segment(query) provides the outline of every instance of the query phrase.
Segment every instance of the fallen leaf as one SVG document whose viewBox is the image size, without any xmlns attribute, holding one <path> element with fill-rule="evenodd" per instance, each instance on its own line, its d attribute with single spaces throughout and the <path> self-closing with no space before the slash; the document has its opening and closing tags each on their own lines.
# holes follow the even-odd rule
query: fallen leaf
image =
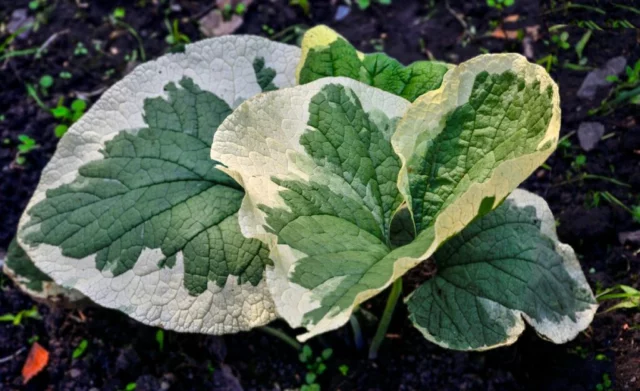
<svg viewBox="0 0 640 391">
<path fill-rule="evenodd" d="M 517 14 L 511 14 L 513 15 L 509 15 L 504 18 L 504 22 L 508 22 L 507 23 L 511 22 L 515 22 L 519 20 L 520 16 Z"/>
<path fill-rule="evenodd" d="M 502 39 L 514 40 L 518 38 L 518 31 L 516 30 L 506 30 L 501 27 L 498 27 L 491 35 L 493 38 Z"/>
<path fill-rule="evenodd" d="M 32 346 L 26 361 L 22 369 L 23 383 L 24 385 L 32 378 L 42 371 L 46 366 L 49 360 L 49 352 L 38 343 L 36 341 Z"/>
</svg>

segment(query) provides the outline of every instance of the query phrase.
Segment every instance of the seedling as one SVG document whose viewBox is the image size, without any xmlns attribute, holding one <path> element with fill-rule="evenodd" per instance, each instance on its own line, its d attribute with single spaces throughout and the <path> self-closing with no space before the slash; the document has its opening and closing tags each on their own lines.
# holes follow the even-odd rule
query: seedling
<svg viewBox="0 0 640 391">
<path fill-rule="evenodd" d="M 393 0 L 355 0 L 356 3 L 361 10 L 365 10 L 369 8 L 373 2 L 383 5 L 390 5 L 392 1 Z"/>
<path fill-rule="evenodd" d="M 602 377 L 602 382 L 596 385 L 596 390 L 599 391 L 613 391 L 612 384 L 612 382 L 608 374 L 604 373 Z"/>
<path fill-rule="evenodd" d="M 20 165 L 24 165 L 26 161 L 26 155 L 35 149 L 39 148 L 39 146 L 34 139 L 24 134 L 20 134 L 18 137 L 19 142 L 18 147 L 18 152 L 15 159 L 16 164 Z"/>
<path fill-rule="evenodd" d="M 606 289 L 598 294 L 596 297 L 599 302 L 603 302 L 611 300 L 619 300 L 618 303 L 608 308 L 604 313 L 620 309 L 636 309 L 640 310 L 640 291 L 630 286 L 620 284 L 610 288 Z"/>
<path fill-rule="evenodd" d="M 79 57 L 82 56 L 86 56 L 88 53 L 88 49 L 84 46 L 83 42 L 78 42 L 74 50 L 74 55 Z"/>
<path fill-rule="evenodd" d="M 136 390 L 137 386 L 138 385 L 134 382 L 131 382 L 126 385 L 124 390 L 127 391 L 132 391 Z"/>
<path fill-rule="evenodd" d="M 343 364 L 339 366 L 338 369 L 341 374 L 346 377 L 348 375 L 349 371 L 349 366 L 345 364 Z"/>
<path fill-rule="evenodd" d="M 48 94 L 48 89 L 52 87 L 54 83 L 54 78 L 50 75 L 45 75 L 40 78 L 39 83 L 41 90 L 46 97 Z"/>
<path fill-rule="evenodd" d="M 54 133 L 56 137 L 61 138 L 67 131 L 71 125 L 84 115 L 87 105 L 85 101 L 81 99 L 77 99 L 73 100 L 70 107 L 65 107 L 63 97 L 58 102 L 57 106 L 50 111 L 54 117 L 62 122 L 54 128 Z"/>
<path fill-rule="evenodd" d="M 374 341 L 383 341 L 396 303 L 403 295 L 412 323 L 429 341 L 455 350 L 483 350 L 515 342 L 527 319 L 542 336 L 559 343 L 572 339 L 588 326 L 597 307 L 574 253 L 556 238 L 553 213 L 541 197 L 515 188 L 551 155 L 557 143 L 561 121 L 558 88 L 546 71 L 516 54 L 482 55 L 456 66 L 423 60 L 406 66 L 382 53 L 364 54 L 325 25 L 309 30 L 302 39 L 302 49 L 254 36 L 230 36 L 203 41 L 148 64 L 142 64 L 107 92 L 55 153 L 18 228 L 18 241 L 38 269 L 50 271 L 52 279 L 145 322 L 184 332 L 230 333 L 260 327 L 278 317 L 306 332 L 296 337 L 303 341 L 347 324 L 356 308 L 382 291 L 390 292 Z M 399 290 L 402 275 L 428 258 L 437 264 L 437 272 L 411 293 Z M 304 347 L 301 358 L 309 367 L 305 385 L 315 388 L 331 354 L 329 349 L 318 357 Z M 508 271 L 496 266 L 507 259 Z M 486 136 L 486 124 L 492 124 L 490 138 Z"/>
<path fill-rule="evenodd" d="M 40 9 L 46 4 L 46 0 L 33 0 L 28 3 L 29 10 L 36 11 Z"/>
<path fill-rule="evenodd" d="M 569 33 L 565 31 L 563 33 L 557 34 L 552 35 L 551 40 L 557 47 L 563 50 L 567 50 L 571 47 L 570 43 L 568 41 L 569 37 Z"/>
<path fill-rule="evenodd" d="M 72 78 L 72 74 L 70 72 L 66 71 L 62 71 L 59 73 L 59 77 L 63 79 L 70 79 Z"/>
<path fill-rule="evenodd" d="M 319 356 L 315 357 L 312 350 L 309 345 L 304 345 L 299 355 L 299 359 L 306 367 L 308 371 L 305 376 L 305 380 L 306 384 L 301 387 L 301 391 L 320 391 L 320 385 L 316 382 L 319 376 L 323 374 L 326 371 L 327 367 L 325 362 L 330 359 L 333 353 L 333 350 L 329 348 L 323 350 Z"/>
<path fill-rule="evenodd" d="M 77 359 L 81 357 L 85 352 L 88 346 L 88 341 L 84 338 L 76 347 L 72 353 L 72 357 L 73 359 Z"/>
<path fill-rule="evenodd" d="M 112 15 L 114 19 L 124 19 L 126 12 L 126 10 L 122 7 L 116 7 L 113 11 Z"/>
<path fill-rule="evenodd" d="M 163 352 L 164 350 L 164 330 L 160 329 L 158 329 L 155 336 L 156 340 L 157 343 L 160 351 Z"/>
<path fill-rule="evenodd" d="M 507 7 L 512 6 L 515 2 L 515 0 L 486 0 L 486 2 L 487 6 L 500 10 Z"/>
<path fill-rule="evenodd" d="M 583 168 L 586 164 L 587 160 L 587 158 L 584 154 L 580 154 L 576 156 L 574 162 L 572 163 L 572 167 L 576 170 L 578 171 Z"/>
<path fill-rule="evenodd" d="M 187 43 L 191 42 L 190 38 L 186 35 L 180 32 L 179 27 L 179 23 L 177 19 L 173 19 L 173 23 L 170 23 L 168 19 L 165 19 L 165 25 L 169 33 L 165 38 L 166 43 L 168 43 L 172 48 L 176 48 Z"/>
<path fill-rule="evenodd" d="M 238 3 L 234 8 L 231 3 L 227 3 L 223 6 L 222 13 L 224 19 L 227 20 L 231 19 L 231 18 L 234 14 L 240 16 L 244 15 L 246 11 L 246 4 L 242 3 Z"/>
<path fill-rule="evenodd" d="M 42 319 L 38 311 L 37 306 L 34 305 L 31 309 L 19 311 L 17 314 L 5 314 L 0 316 L 0 322 L 11 322 L 15 326 L 21 325 L 24 319 L 29 319 L 40 320 Z"/>
</svg>

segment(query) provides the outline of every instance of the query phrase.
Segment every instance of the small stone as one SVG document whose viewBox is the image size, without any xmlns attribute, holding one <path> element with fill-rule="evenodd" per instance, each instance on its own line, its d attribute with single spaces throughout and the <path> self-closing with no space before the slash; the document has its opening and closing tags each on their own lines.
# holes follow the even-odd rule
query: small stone
<svg viewBox="0 0 640 391">
<path fill-rule="evenodd" d="M 198 22 L 201 33 L 206 37 L 213 37 L 231 34 L 239 28 L 243 23 L 243 18 L 234 13 L 229 21 L 225 21 L 223 15 L 218 9 L 215 9 L 202 17 Z"/>
<path fill-rule="evenodd" d="M 25 9 L 15 9 L 12 13 L 9 21 L 7 27 L 8 32 L 12 34 L 20 31 L 17 37 L 23 39 L 27 37 L 31 29 L 26 27 L 34 23 L 34 18 L 29 16 L 28 15 L 28 11 Z"/>
<path fill-rule="evenodd" d="M 583 150 L 588 152 L 594 149 L 604 134 L 605 133 L 605 129 L 603 124 L 596 122 L 584 122 L 580 124 L 580 125 L 577 133 L 580 145 Z"/>
<path fill-rule="evenodd" d="M 74 368 L 70 370 L 70 374 L 71 378 L 77 378 L 83 373 L 78 369 Z"/>
<path fill-rule="evenodd" d="M 233 373 L 232 369 L 227 365 L 223 364 L 218 371 L 217 369 L 213 374 L 214 387 L 213 388 L 214 391 L 244 391 L 237 377 Z"/>
<path fill-rule="evenodd" d="M 336 13 L 334 19 L 336 21 L 340 21 L 344 19 L 350 14 L 351 10 L 351 8 L 347 6 L 343 5 L 339 5 L 337 8 Z"/>
<path fill-rule="evenodd" d="M 576 95 L 582 99 L 593 100 L 597 92 L 598 88 L 610 86 L 613 83 L 607 80 L 607 76 L 615 75 L 616 76 L 620 75 L 624 70 L 627 62 L 625 57 L 620 56 L 611 59 L 606 63 L 604 67 L 595 70 L 588 73 Z"/>
<path fill-rule="evenodd" d="M 618 235 L 619 242 L 624 245 L 624 244 L 628 243 L 633 244 L 640 244 L 640 230 L 636 231 L 626 232 L 620 232 Z"/>
</svg>

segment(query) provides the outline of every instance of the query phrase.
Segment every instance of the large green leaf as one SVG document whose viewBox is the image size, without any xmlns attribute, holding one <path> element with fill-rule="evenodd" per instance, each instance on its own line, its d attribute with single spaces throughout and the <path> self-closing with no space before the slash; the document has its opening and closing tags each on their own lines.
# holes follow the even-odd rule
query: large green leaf
<svg viewBox="0 0 640 391">
<path fill-rule="evenodd" d="M 426 61 L 419 61 L 405 67 L 396 60 L 383 53 L 365 54 L 360 53 L 348 42 L 334 31 L 325 26 L 318 26 L 306 31 L 302 43 L 302 56 L 298 70 L 298 84 L 305 84 L 324 77 L 347 77 L 381 89 L 412 101 L 427 92 L 440 87 L 444 74 L 452 67 L 442 63 Z"/>
<path fill-rule="evenodd" d="M 293 81 L 294 66 L 299 52 L 297 48 L 254 37 L 225 37 L 204 41 L 188 47 L 184 54 L 170 55 L 142 66 L 107 92 L 63 139 L 21 221 L 19 240 L 35 264 L 59 283 L 76 288 L 100 304 L 119 309 L 143 322 L 176 330 L 215 333 L 234 332 L 263 324 L 274 318 L 273 304 L 265 287 L 264 266 L 270 263 L 267 250 L 259 240 L 245 238 L 240 231 L 236 214 L 244 194 L 240 185 L 215 167 L 209 156 L 213 136 L 221 122 L 244 100 L 265 90 L 290 85 Z"/>
<path fill-rule="evenodd" d="M 227 169 L 248 191 L 239 215 L 243 232 L 272 244 L 272 257 L 280 262 L 267 270 L 267 280 L 280 314 L 293 325 L 311 327 L 323 321 L 328 314 L 348 308 L 360 290 L 375 287 L 384 282 L 362 277 L 366 271 L 389 252 L 391 218 L 402 202 L 396 183 L 401 161 L 393 151 L 390 140 L 397 121 L 409 105 L 406 100 L 346 78 L 325 78 L 306 85 L 263 95 L 245 102 L 223 123 L 214 139 L 211 157 L 224 163 Z"/>
<path fill-rule="evenodd" d="M 257 97 L 248 101 L 227 118 L 216 135 L 211 153 L 247 191 L 240 213 L 242 232 L 251 237 L 258 237 L 269 245 L 275 266 L 267 269 L 267 280 L 279 313 L 294 326 L 304 326 L 310 331 L 299 338 L 304 339 L 345 324 L 355 306 L 380 292 L 409 269 L 430 256 L 446 240 L 460 231 L 477 216 L 493 209 L 552 152 L 559 130 L 558 89 L 544 70 L 518 55 L 488 55 L 464 63 L 447 73 L 441 87 L 420 97 L 411 105 L 396 97 L 395 112 L 387 108 L 394 95 L 345 78 L 324 78 L 302 86 Z M 394 240 L 389 234 L 392 217 L 405 201 L 414 224 L 415 240 L 398 248 L 404 239 Z"/>
<path fill-rule="evenodd" d="M 516 190 L 495 210 L 471 224 L 443 245 L 433 256 L 438 269 L 436 276 L 419 287 L 407 301 L 410 318 L 428 339 L 444 347 L 461 350 L 482 350 L 514 342 L 523 331 L 525 319 L 543 336 L 556 343 L 565 343 L 587 327 L 593 318 L 597 305 L 572 249 L 558 241 L 555 231 L 555 221 L 549 208 L 542 198 L 522 190 Z"/>
</svg>

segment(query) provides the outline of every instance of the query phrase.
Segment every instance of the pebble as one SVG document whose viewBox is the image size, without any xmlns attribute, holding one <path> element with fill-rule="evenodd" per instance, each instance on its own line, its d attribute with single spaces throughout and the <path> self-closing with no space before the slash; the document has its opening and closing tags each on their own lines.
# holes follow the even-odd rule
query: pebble
<svg viewBox="0 0 640 391">
<path fill-rule="evenodd" d="M 583 150 L 588 152 L 594 149 L 604 134 L 605 133 L 605 129 L 604 125 L 598 122 L 582 122 L 580 125 L 577 133 L 580 145 Z"/>
<path fill-rule="evenodd" d="M 576 95 L 581 99 L 592 100 L 595 96 L 598 89 L 602 87 L 607 87 L 612 84 L 610 81 L 606 80 L 607 76 L 614 75 L 619 76 L 624 70 L 627 62 L 625 57 L 619 56 L 609 60 L 604 67 L 594 70 L 588 73 Z"/>
</svg>

